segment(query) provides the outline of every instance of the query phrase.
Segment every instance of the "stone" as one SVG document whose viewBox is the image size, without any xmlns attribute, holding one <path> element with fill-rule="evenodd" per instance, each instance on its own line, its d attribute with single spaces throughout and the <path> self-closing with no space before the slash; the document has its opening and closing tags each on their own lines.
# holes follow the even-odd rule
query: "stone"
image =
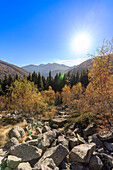
<svg viewBox="0 0 113 170">
<path fill-rule="evenodd" d="M 75 163 L 77 164 L 73 163 L 71 165 L 71 170 L 86 170 L 86 166 L 85 168 L 84 165 L 81 163 Z"/>
<path fill-rule="evenodd" d="M 50 120 L 49 124 L 50 122 L 50 127 L 55 128 L 60 128 L 64 126 L 64 124 L 68 121 L 66 119 L 62 118 L 58 118 L 56 119 L 50 119 Z"/>
<path fill-rule="evenodd" d="M 78 137 L 79 144 L 85 144 L 86 142 L 83 137 L 81 137 L 78 133 L 77 135 L 77 139 Z"/>
<path fill-rule="evenodd" d="M 69 138 L 69 145 L 71 151 L 73 147 L 79 145 L 79 141 L 78 138 L 74 137 L 73 138 Z"/>
<path fill-rule="evenodd" d="M 31 145 L 36 146 L 42 150 L 42 152 L 46 152 L 45 151 L 52 143 L 55 139 L 56 137 L 56 133 L 53 131 L 49 131 L 42 134 L 39 134 L 37 139 L 32 140 L 28 141 L 27 140 L 27 144 Z"/>
<path fill-rule="evenodd" d="M 59 136 L 58 139 L 58 144 L 60 144 L 60 143 L 64 146 L 68 148 L 68 141 L 63 137 L 65 136 Z"/>
<path fill-rule="evenodd" d="M 0 166 L 2 162 L 2 161 L 4 157 L 1 157 L 0 155 Z"/>
<path fill-rule="evenodd" d="M 99 153 L 98 155 L 101 159 L 104 165 L 103 169 L 106 169 L 111 170 L 112 167 L 113 169 L 113 157 L 110 155 L 105 154 L 107 153 Z"/>
<path fill-rule="evenodd" d="M 103 144 L 100 139 L 99 139 L 97 134 L 93 134 L 93 135 L 88 137 L 88 143 L 92 143 L 92 142 L 96 144 L 96 147 L 101 148 L 103 147 Z"/>
<path fill-rule="evenodd" d="M 95 130 L 95 124 L 93 123 L 89 125 L 88 125 L 86 129 L 83 130 L 83 133 L 85 137 L 89 136 L 94 134 Z"/>
<path fill-rule="evenodd" d="M 30 166 L 29 162 L 22 162 L 24 163 L 20 163 L 17 168 L 16 170 L 32 170 L 31 166 Z"/>
<path fill-rule="evenodd" d="M 45 169 L 49 170 L 47 169 L 52 170 L 54 169 L 55 170 L 60 169 L 57 167 L 56 166 L 54 162 L 53 159 L 49 158 L 45 159 L 41 164 L 41 169 L 43 170 L 47 170 Z"/>
<path fill-rule="evenodd" d="M 19 144 L 11 147 L 9 151 L 10 154 L 16 156 L 23 159 L 21 160 L 23 161 L 30 161 L 31 160 L 40 158 L 42 153 L 42 150 L 34 146 L 29 145 L 25 143 L 21 143 L 23 144 Z"/>
<path fill-rule="evenodd" d="M 32 136 L 28 136 L 25 141 L 25 142 L 29 141 L 33 139 Z"/>
<path fill-rule="evenodd" d="M 52 129 L 50 127 L 45 125 L 42 130 L 42 134 L 43 133 L 50 131 Z"/>
<path fill-rule="evenodd" d="M 90 160 L 89 165 L 90 169 L 95 170 L 101 170 L 103 167 L 103 163 L 100 158 L 96 155 L 92 155 L 91 159 Z"/>
<path fill-rule="evenodd" d="M 12 170 L 12 168 L 8 167 L 7 167 L 3 170 Z"/>
<path fill-rule="evenodd" d="M 96 148 L 96 144 L 95 143 L 91 143 L 89 144 L 82 144 L 74 147 L 71 151 L 69 155 L 70 162 L 78 162 L 85 163 L 89 163 L 89 161 L 93 152 L 94 152 Z"/>
<path fill-rule="evenodd" d="M 5 157 L 6 156 L 8 152 L 4 149 L 0 149 L 0 156 Z"/>
<path fill-rule="evenodd" d="M 113 142 L 113 131 L 105 134 L 98 134 L 98 136 L 100 139 L 100 140 L 104 141 L 108 141 L 112 140 Z"/>
<path fill-rule="evenodd" d="M 8 150 L 9 150 L 11 146 L 13 146 L 19 144 L 19 142 L 17 138 L 13 137 L 11 139 L 10 138 L 6 144 L 5 144 L 4 148 Z"/>
<path fill-rule="evenodd" d="M 44 160 L 48 158 L 52 158 L 57 167 L 60 165 L 60 164 L 68 154 L 69 152 L 67 148 L 60 144 L 55 147 L 49 148 L 44 154 L 35 166 L 35 168 L 40 168 L 41 164 Z"/>
<path fill-rule="evenodd" d="M 42 128 L 38 127 L 37 126 L 36 131 L 39 135 L 40 134 L 42 133 Z"/>
<path fill-rule="evenodd" d="M 25 133 L 24 129 L 18 126 L 14 126 L 9 132 L 8 134 L 9 138 L 15 137 L 15 138 L 19 139 L 25 136 Z"/>
<path fill-rule="evenodd" d="M 9 155 L 6 162 L 7 162 L 7 166 L 11 168 L 16 168 L 18 165 L 22 160 L 22 159 L 15 156 Z"/>
<path fill-rule="evenodd" d="M 70 170 L 70 164 L 68 164 L 64 161 L 60 163 L 62 164 L 59 165 L 59 169 L 63 170 L 61 169 Z"/>
<path fill-rule="evenodd" d="M 110 143 L 105 141 L 104 144 L 107 149 L 108 150 L 112 152 L 113 152 L 113 143 Z"/>
<path fill-rule="evenodd" d="M 58 140 L 56 138 L 53 143 L 52 142 L 51 147 L 55 147 L 58 143 Z"/>
</svg>

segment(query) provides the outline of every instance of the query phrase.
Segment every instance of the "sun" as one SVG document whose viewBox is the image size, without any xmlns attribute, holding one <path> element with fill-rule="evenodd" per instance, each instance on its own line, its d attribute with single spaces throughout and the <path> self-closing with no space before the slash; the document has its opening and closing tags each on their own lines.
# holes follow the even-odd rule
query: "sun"
<svg viewBox="0 0 113 170">
<path fill-rule="evenodd" d="M 72 45 L 71 45 L 73 50 L 77 53 L 80 54 L 84 54 L 82 53 L 88 52 L 88 50 L 90 47 L 90 42 L 91 44 L 90 37 L 87 33 L 80 33 L 74 37 L 72 41 Z"/>
</svg>

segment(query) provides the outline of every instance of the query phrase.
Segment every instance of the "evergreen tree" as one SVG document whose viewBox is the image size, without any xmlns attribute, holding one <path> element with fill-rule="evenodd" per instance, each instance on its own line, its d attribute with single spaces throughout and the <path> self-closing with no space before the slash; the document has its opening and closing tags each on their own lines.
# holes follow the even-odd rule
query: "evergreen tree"
<svg viewBox="0 0 113 170">
<path fill-rule="evenodd" d="M 37 84 L 39 91 L 42 91 L 43 89 L 43 83 L 42 78 L 40 74 L 40 71 L 38 74 L 37 80 Z"/>
</svg>

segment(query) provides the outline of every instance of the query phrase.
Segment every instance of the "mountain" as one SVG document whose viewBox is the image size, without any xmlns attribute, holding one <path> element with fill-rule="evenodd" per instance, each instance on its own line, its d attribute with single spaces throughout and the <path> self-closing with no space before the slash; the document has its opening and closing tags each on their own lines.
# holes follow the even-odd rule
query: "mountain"
<svg viewBox="0 0 113 170">
<path fill-rule="evenodd" d="M 76 74 L 78 72 L 82 72 L 83 70 L 87 70 L 88 68 L 92 63 L 92 59 L 88 59 L 90 60 L 87 60 L 78 65 L 73 68 L 69 69 L 69 72 L 72 74 Z"/>
<path fill-rule="evenodd" d="M 11 75 L 13 76 L 17 74 L 20 76 L 21 79 L 24 75 L 28 75 L 29 73 L 23 69 L 15 65 L 11 64 L 8 63 L 1 60 L 0 61 L 0 79 L 3 79 L 6 73 L 6 75 L 12 74 Z"/>
<path fill-rule="evenodd" d="M 82 72 L 83 70 L 87 70 L 89 66 L 90 67 L 93 63 L 92 64 L 92 59 L 89 59 L 85 61 L 78 65 L 73 68 L 69 69 L 70 74 L 76 74 L 78 72 Z M 113 66 L 113 55 L 111 55 L 112 64 Z"/>
<path fill-rule="evenodd" d="M 61 64 L 53 63 L 50 63 L 46 64 L 35 65 L 31 65 L 23 66 L 22 69 L 23 69 L 30 72 L 34 72 L 35 70 L 36 73 L 40 72 L 41 74 L 42 75 L 46 77 L 48 76 L 50 70 L 51 72 L 53 77 L 57 74 L 55 73 L 59 73 L 60 71 L 61 74 L 65 72 L 67 72 L 67 70 L 71 67 Z"/>
</svg>

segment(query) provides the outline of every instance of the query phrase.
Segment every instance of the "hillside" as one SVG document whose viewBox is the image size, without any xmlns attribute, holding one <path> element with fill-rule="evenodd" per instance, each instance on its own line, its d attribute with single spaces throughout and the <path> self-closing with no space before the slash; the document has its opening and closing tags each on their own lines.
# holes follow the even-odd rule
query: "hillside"
<svg viewBox="0 0 113 170">
<path fill-rule="evenodd" d="M 66 71 L 66 70 L 70 68 L 71 67 L 61 64 L 53 63 L 49 63 L 47 64 L 34 65 L 30 65 L 24 66 L 21 68 L 23 69 L 30 72 L 34 72 L 35 70 L 36 73 L 40 72 L 41 74 L 42 75 L 46 77 L 48 76 L 50 69 L 53 77 L 57 74 L 55 73 L 60 73 L 58 72 L 63 73 Z"/>
<path fill-rule="evenodd" d="M 1 60 L 0 61 L 0 79 L 3 79 L 6 73 L 6 75 L 7 75 L 11 74 L 14 78 L 14 75 L 18 74 L 20 77 L 21 79 L 24 75 L 28 75 L 29 73 L 23 69 L 15 65 L 11 64 L 8 63 Z"/>
<path fill-rule="evenodd" d="M 72 74 L 76 74 L 78 72 L 82 72 L 83 70 L 87 70 L 90 65 L 91 67 L 92 63 L 92 59 L 89 59 L 85 61 L 78 65 L 73 68 L 69 69 L 69 72 Z M 113 55 L 111 55 L 112 61 L 113 59 Z"/>
<path fill-rule="evenodd" d="M 72 74 L 76 74 L 78 72 L 82 72 L 83 70 L 87 70 L 90 65 L 92 64 L 91 59 L 87 60 L 73 68 L 68 71 Z"/>
</svg>

